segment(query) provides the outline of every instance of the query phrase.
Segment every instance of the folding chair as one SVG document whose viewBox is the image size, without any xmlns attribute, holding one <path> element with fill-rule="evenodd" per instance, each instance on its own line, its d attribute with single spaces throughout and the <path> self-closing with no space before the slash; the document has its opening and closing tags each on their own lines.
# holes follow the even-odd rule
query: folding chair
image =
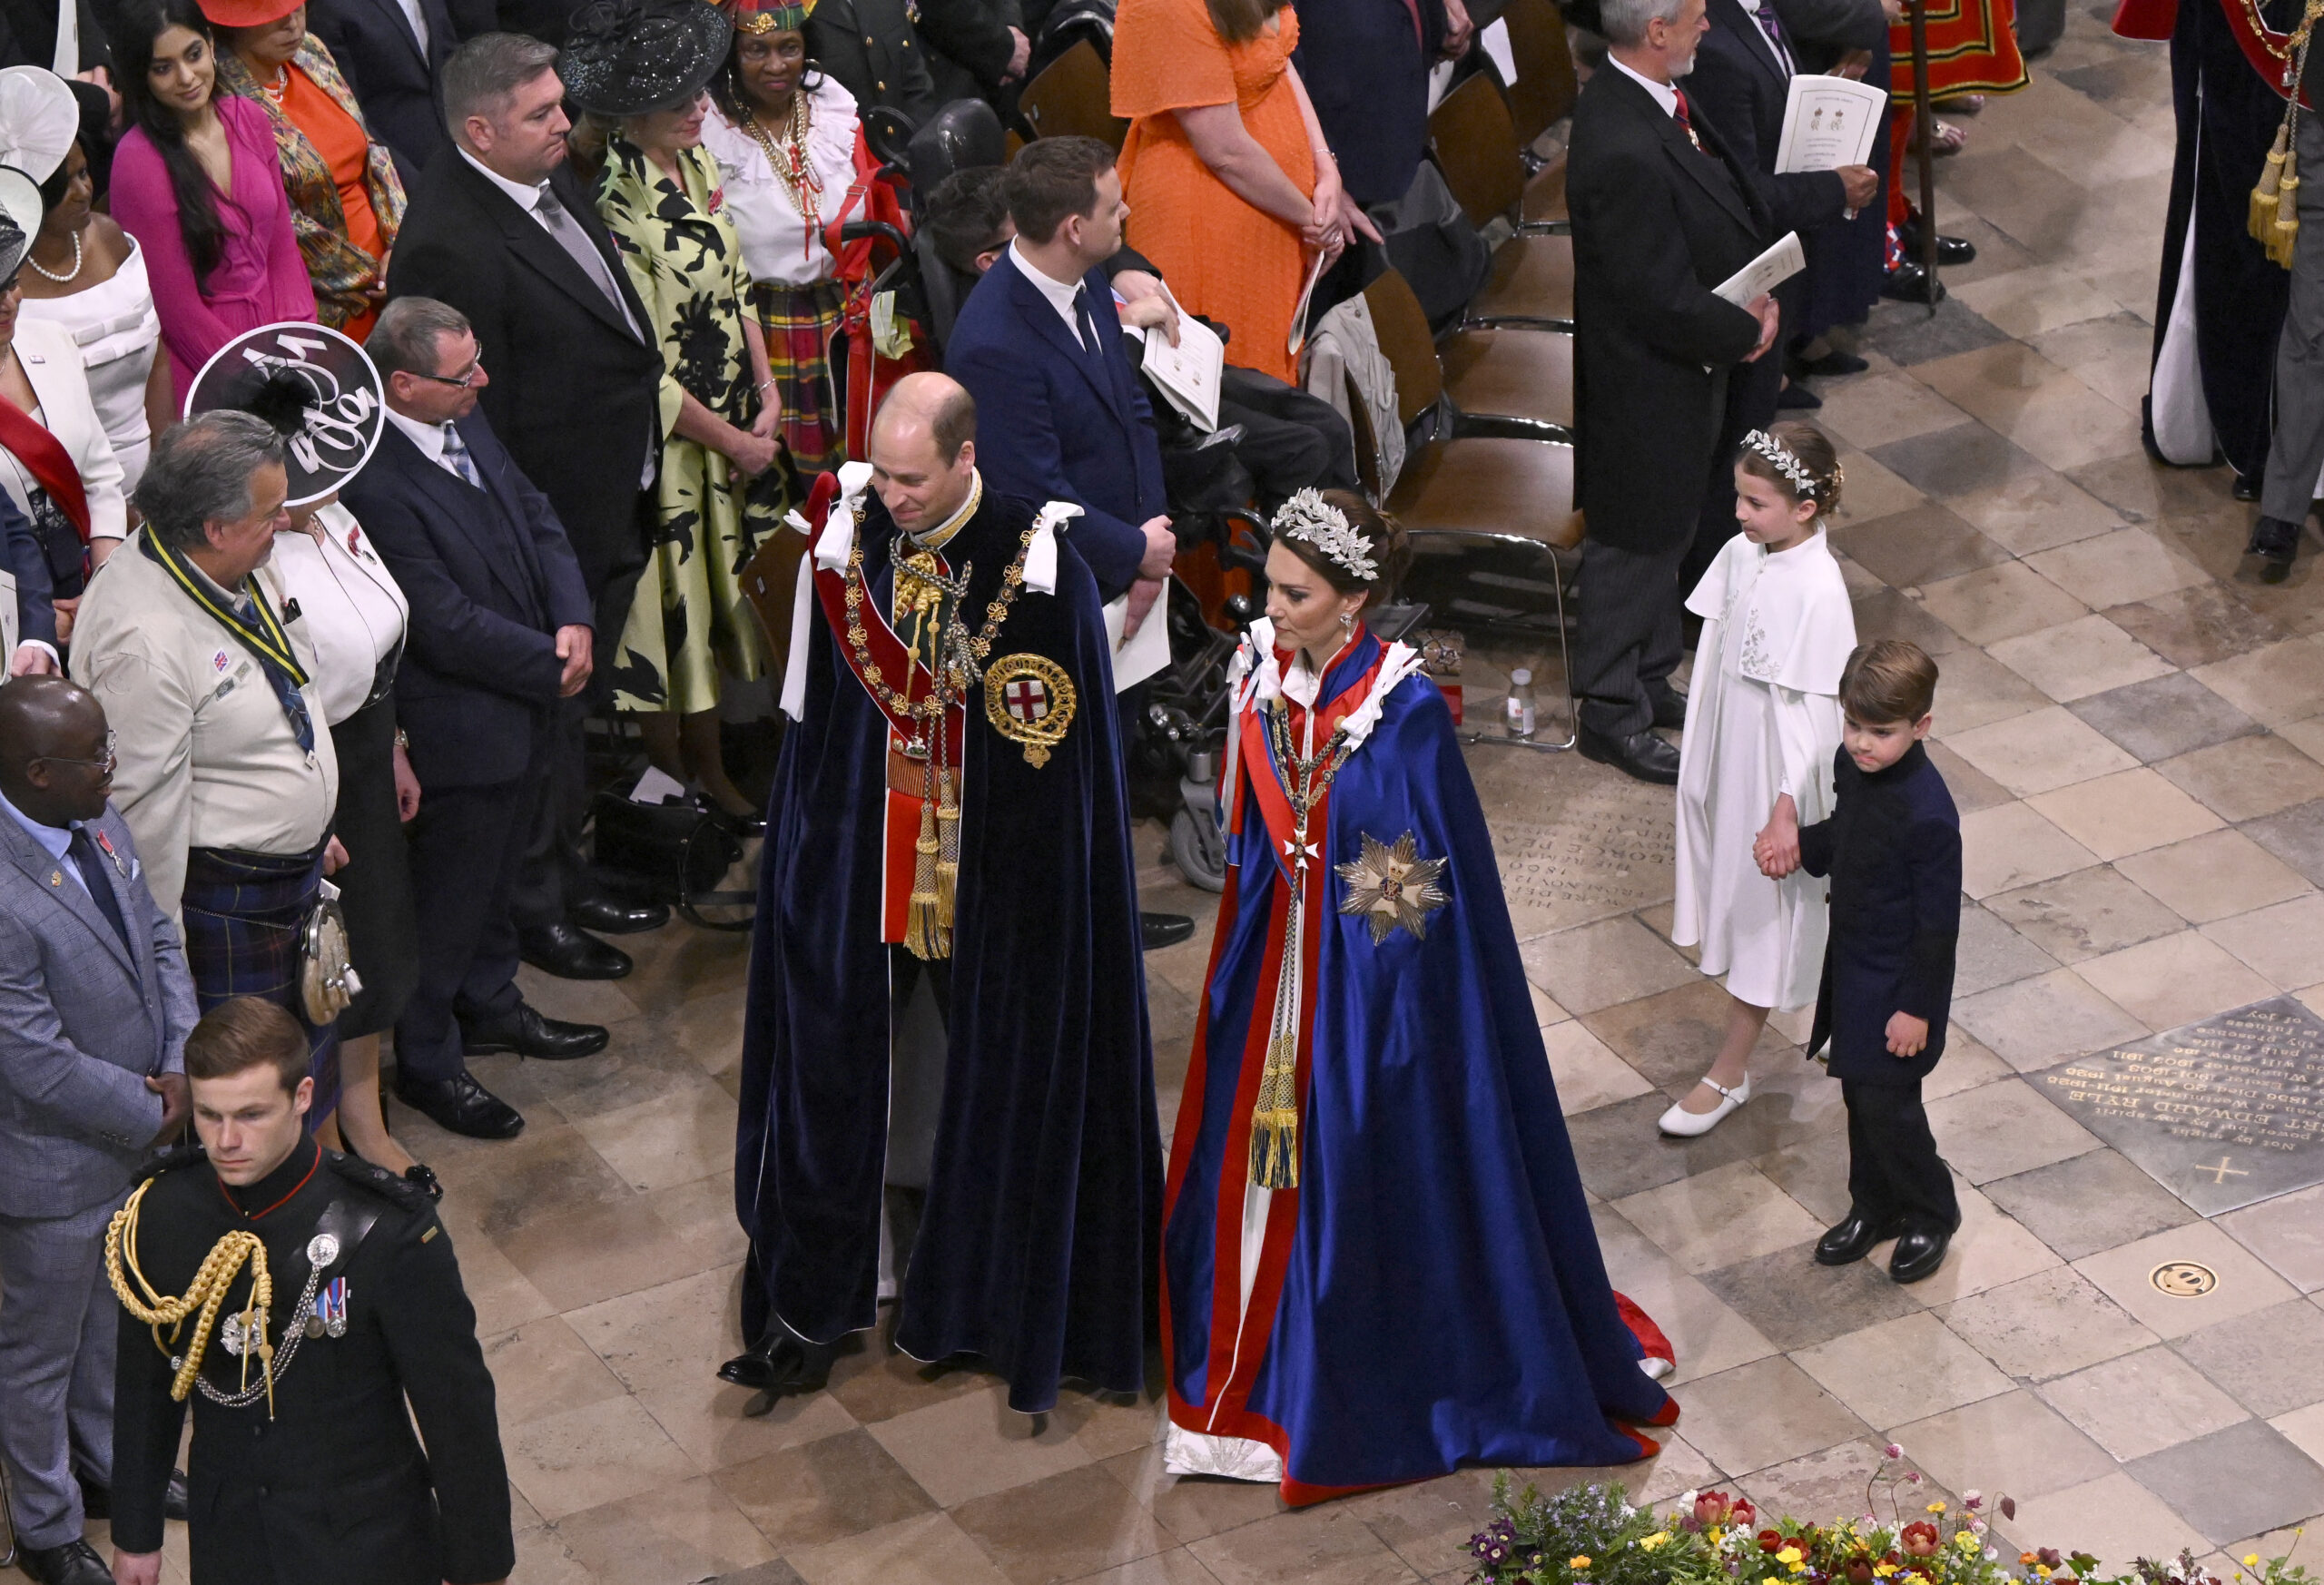
<svg viewBox="0 0 2324 1585">
<path fill-rule="evenodd" d="M 1573 312 L 1574 260 L 1571 235 L 1551 233 L 1547 224 L 1525 222 L 1521 214 L 1528 182 L 1508 104 L 1490 76 L 1479 73 L 1449 94 L 1430 118 L 1430 147 L 1452 192 L 1471 222 L 1482 229 L 1496 219 L 1510 220 L 1517 232 L 1496 250 L 1488 282 L 1470 303 L 1464 325 L 1529 325 L 1571 330 Z"/>
<path fill-rule="evenodd" d="M 1578 82 L 1563 19 L 1553 0 L 1510 0 L 1501 17 L 1506 25 L 1515 74 L 1507 94 L 1517 142 L 1528 153 L 1527 165 L 1538 171 L 1549 163 L 1531 155 L 1531 147 L 1548 129 L 1571 114 L 1578 94 Z"/>
</svg>

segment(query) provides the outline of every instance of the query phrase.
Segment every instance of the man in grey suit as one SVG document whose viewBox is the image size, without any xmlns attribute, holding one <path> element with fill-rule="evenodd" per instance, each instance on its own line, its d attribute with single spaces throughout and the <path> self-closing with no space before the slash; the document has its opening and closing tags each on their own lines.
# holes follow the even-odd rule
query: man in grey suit
<svg viewBox="0 0 2324 1585">
<path fill-rule="evenodd" d="M 42 1585 L 109 1585 L 113 1573 L 84 1540 L 84 1485 L 92 1501 L 110 1488 L 117 1306 L 103 1270 L 103 1232 L 148 1148 L 182 1129 L 190 1105 L 182 1048 L 197 1018 L 194 992 L 176 928 L 148 891 L 127 824 L 107 802 L 115 755 L 103 708 L 90 694 L 59 677 L 24 677 L 0 692 L 0 1451 L 10 1467 L 13 1525 L 23 1568 Z"/>
</svg>

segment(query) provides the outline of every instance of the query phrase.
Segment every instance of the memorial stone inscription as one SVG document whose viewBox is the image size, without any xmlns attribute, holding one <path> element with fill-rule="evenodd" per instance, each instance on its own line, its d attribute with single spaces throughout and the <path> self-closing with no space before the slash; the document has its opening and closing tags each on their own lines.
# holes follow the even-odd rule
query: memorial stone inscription
<svg viewBox="0 0 2324 1585">
<path fill-rule="evenodd" d="M 2294 999 L 2283 998 L 2246 1007 L 2138 1043 L 2065 1063 L 2041 1075 L 2043 1093 L 2198 1211 L 2210 1216 L 2324 1181 L 2324 1020 Z"/>
</svg>

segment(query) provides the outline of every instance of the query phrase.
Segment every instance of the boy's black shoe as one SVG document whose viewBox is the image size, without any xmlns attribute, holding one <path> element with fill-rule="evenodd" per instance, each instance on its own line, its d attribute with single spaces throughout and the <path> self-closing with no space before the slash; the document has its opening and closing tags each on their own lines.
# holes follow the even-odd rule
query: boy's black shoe
<svg viewBox="0 0 2324 1585">
<path fill-rule="evenodd" d="M 1889 1267 L 1889 1273 L 1893 1280 L 1901 1285 L 1915 1283 L 1934 1275 L 1943 1263 L 1948 1249 L 1951 1230 L 1913 1229 L 1899 1236 Z"/>
<path fill-rule="evenodd" d="M 1848 1216 L 1827 1231 L 1816 1245 L 1814 1258 L 1817 1264 L 1829 1266 L 1840 1266 L 1861 1260 L 1880 1242 L 1895 1234 L 1895 1228 L 1876 1223 L 1852 1209 Z"/>
</svg>

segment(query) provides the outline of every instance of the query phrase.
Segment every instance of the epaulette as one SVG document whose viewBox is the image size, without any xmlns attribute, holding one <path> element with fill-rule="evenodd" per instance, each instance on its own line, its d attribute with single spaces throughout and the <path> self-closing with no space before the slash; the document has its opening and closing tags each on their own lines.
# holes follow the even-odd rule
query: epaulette
<svg viewBox="0 0 2324 1585">
<path fill-rule="evenodd" d="M 135 1182 L 142 1183 L 165 1173 L 206 1161 L 206 1150 L 199 1141 L 176 1146 L 150 1157 L 137 1168 Z"/>
<path fill-rule="evenodd" d="M 323 1154 L 331 1169 L 341 1178 L 386 1199 L 400 1209 L 416 1216 L 432 1215 L 435 1204 L 419 1186 L 382 1167 L 350 1155 L 326 1150 Z"/>
</svg>

